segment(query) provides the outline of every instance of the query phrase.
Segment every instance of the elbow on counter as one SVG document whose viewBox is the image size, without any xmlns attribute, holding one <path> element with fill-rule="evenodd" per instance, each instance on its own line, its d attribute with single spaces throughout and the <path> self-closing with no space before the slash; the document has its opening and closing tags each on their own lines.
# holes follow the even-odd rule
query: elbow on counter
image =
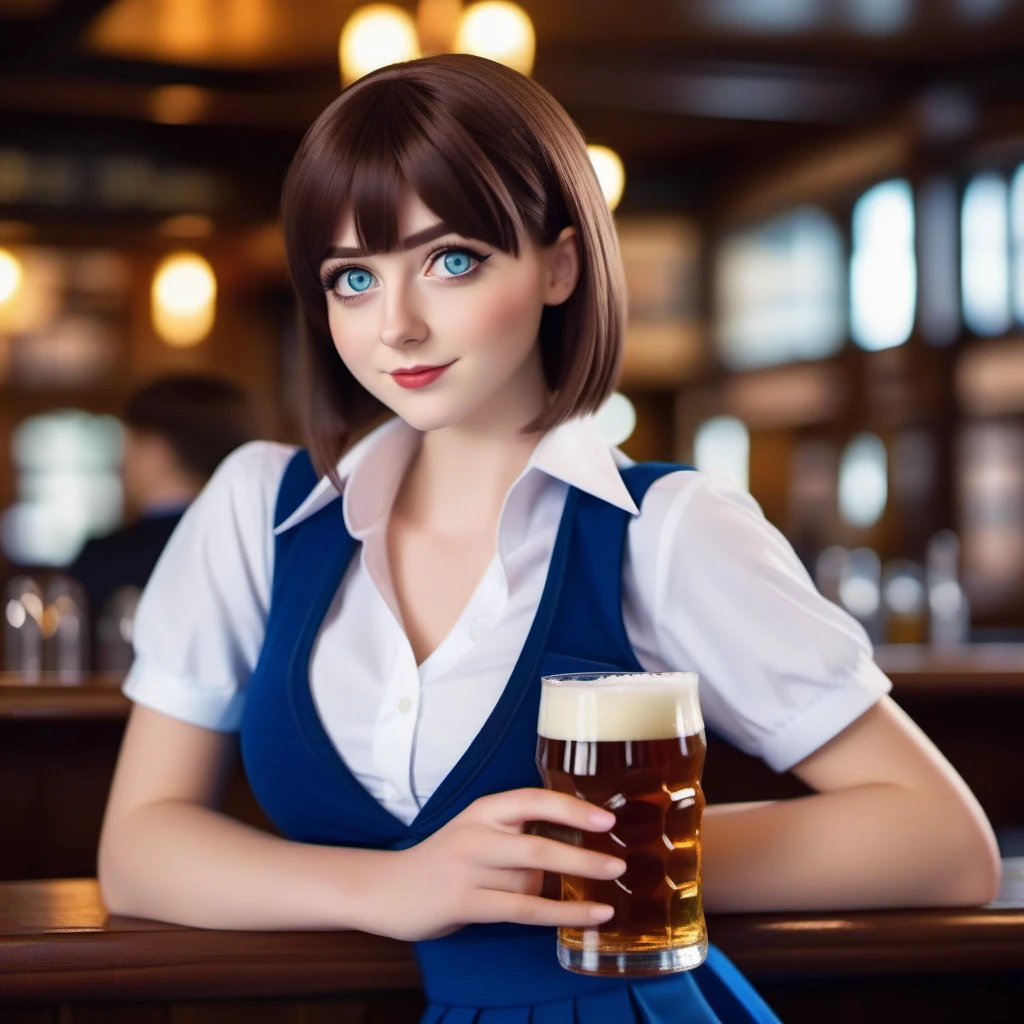
<svg viewBox="0 0 1024 1024">
<path fill-rule="evenodd" d="M 971 795 L 963 820 L 957 820 L 960 816 L 946 812 L 944 816 L 950 854 L 940 888 L 944 895 L 935 904 L 971 907 L 988 904 L 997 898 L 1002 884 L 1002 864 L 995 834 L 984 812 Z"/>
<path fill-rule="evenodd" d="M 998 897 L 1002 883 L 1002 864 L 995 838 L 986 821 L 983 833 L 971 845 L 971 851 L 964 856 L 959 879 L 962 890 L 956 903 L 965 906 L 979 906 L 990 903 Z"/>
<path fill-rule="evenodd" d="M 101 899 L 108 912 L 112 915 L 125 916 L 133 916 L 135 912 L 125 896 L 119 875 L 117 864 L 117 850 L 110 837 L 105 832 L 101 837 L 97 858 L 97 878 Z"/>
</svg>

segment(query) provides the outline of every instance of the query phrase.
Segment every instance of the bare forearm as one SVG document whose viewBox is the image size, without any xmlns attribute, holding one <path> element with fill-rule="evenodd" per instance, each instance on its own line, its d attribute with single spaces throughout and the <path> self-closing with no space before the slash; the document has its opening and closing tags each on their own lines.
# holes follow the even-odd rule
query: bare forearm
<svg viewBox="0 0 1024 1024">
<path fill-rule="evenodd" d="M 900 906 L 977 905 L 991 899 L 998 882 L 998 863 L 984 815 L 949 808 L 910 789 L 887 785 L 870 785 L 771 803 L 709 806 L 704 818 L 703 869 L 705 900 L 709 910 L 722 912 L 816 909 L 850 909 Z"/>
<path fill-rule="evenodd" d="M 272 836 L 209 809 L 185 802 L 168 800 L 140 807 L 119 824 L 116 834 L 104 834 L 99 853 L 99 877 L 104 900 L 111 912 L 199 927 L 248 930 L 294 930 L 365 928 L 369 923 L 375 881 L 390 853 L 296 843 Z"/>
</svg>

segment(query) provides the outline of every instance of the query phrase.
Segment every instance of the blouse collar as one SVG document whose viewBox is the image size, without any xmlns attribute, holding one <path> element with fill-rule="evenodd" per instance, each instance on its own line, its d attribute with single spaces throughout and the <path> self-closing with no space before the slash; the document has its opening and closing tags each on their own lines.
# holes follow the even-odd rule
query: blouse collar
<svg viewBox="0 0 1024 1024">
<path fill-rule="evenodd" d="M 417 447 L 420 433 L 396 416 L 375 429 L 349 450 L 337 464 L 338 475 L 343 485 L 343 512 L 348 532 L 359 540 L 387 517 L 406 467 Z M 534 449 L 520 479 L 535 469 L 636 515 L 639 511 L 621 478 L 618 465 L 628 465 L 630 460 L 604 438 L 591 416 L 572 419 L 549 430 Z M 325 475 L 299 505 L 273 532 L 280 534 L 308 518 L 339 497 L 339 492 Z"/>
</svg>

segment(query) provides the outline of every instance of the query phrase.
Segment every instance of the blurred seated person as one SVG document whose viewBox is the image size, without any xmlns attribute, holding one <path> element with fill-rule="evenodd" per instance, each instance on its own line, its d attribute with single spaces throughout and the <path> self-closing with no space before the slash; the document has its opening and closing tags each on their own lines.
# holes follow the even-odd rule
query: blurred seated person
<svg viewBox="0 0 1024 1024">
<path fill-rule="evenodd" d="M 225 379 L 200 375 L 182 375 L 159 378 L 139 391 L 129 400 L 121 416 L 125 430 L 121 475 L 129 524 L 107 535 L 88 540 L 67 572 L 82 582 L 88 598 L 94 626 L 111 596 L 122 587 L 143 588 L 182 514 L 224 458 L 238 446 L 257 437 L 257 416 L 249 393 Z"/>
</svg>

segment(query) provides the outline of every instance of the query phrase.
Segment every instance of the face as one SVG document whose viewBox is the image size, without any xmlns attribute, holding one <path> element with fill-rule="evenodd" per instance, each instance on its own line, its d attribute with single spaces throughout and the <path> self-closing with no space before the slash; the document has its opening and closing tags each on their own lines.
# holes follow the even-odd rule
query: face
<svg viewBox="0 0 1024 1024">
<path fill-rule="evenodd" d="M 449 428 L 518 429 L 540 414 L 548 400 L 537 339 L 543 306 L 566 301 L 579 278 L 575 231 L 568 227 L 554 244 L 543 248 L 527 240 L 521 243 L 520 258 L 512 257 L 485 243 L 451 231 L 413 192 L 402 195 L 398 210 L 399 251 L 373 256 L 359 255 L 351 214 L 344 217 L 334 241 L 335 253 L 321 265 L 333 343 L 349 371 L 362 386 L 417 430 L 429 431 Z"/>
</svg>

